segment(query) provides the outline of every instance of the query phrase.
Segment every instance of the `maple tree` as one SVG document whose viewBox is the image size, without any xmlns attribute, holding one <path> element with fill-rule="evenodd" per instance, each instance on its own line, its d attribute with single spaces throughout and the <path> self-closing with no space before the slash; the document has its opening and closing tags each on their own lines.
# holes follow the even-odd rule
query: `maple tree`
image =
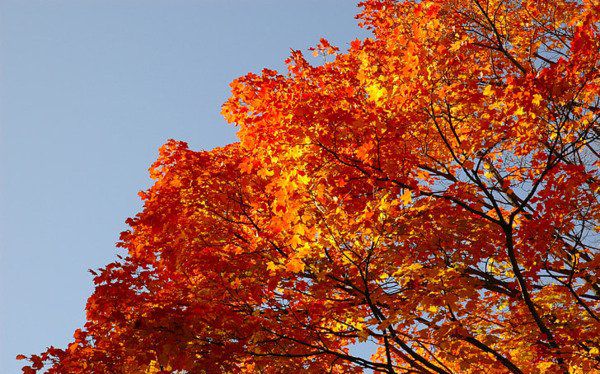
<svg viewBox="0 0 600 374">
<path fill-rule="evenodd" d="M 371 0 L 364 2 L 358 18 L 374 37 L 353 41 L 344 54 L 324 40 L 312 51 L 328 60 L 312 66 L 299 50 L 291 53 L 285 74 L 270 70 L 242 77 L 231 83 L 232 95 L 222 108 L 226 120 L 239 126 L 238 143 L 207 151 L 191 151 L 184 142 L 167 141 L 150 173 L 156 184 L 142 194 L 144 210 L 129 221 L 130 230 L 122 233 L 119 245 L 128 255 L 95 273 L 95 292 L 87 302 L 87 321 L 65 350 L 52 347 L 40 355 L 18 356 L 30 361 L 25 373 L 47 369 L 49 373 L 266 372 L 360 372 L 365 369 L 390 373 L 600 373 L 599 195 L 600 5 L 597 1 L 437 0 L 411 1 Z M 351 345 L 369 340 L 377 351 L 370 357 L 352 354 Z"/>
</svg>

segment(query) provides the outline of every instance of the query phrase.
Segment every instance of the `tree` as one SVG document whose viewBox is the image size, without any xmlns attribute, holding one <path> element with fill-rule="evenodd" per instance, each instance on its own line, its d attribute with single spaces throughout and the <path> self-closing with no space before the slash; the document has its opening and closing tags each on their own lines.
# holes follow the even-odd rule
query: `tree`
<svg viewBox="0 0 600 374">
<path fill-rule="evenodd" d="M 313 52 L 331 61 L 313 67 L 298 50 L 291 53 L 285 75 L 268 69 L 233 81 L 231 97 L 222 107 L 225 118 L 239 127 L 239 143 L 201 152 L 189 150 L 184 142 L 167 141 L 150 173 L 156 184 L 141 195 L 146 204 L 120 238 L 127 256 L 95 273 L 95 292 L 87 302 L 87 322 L 66 349 L 50 348 L 42 354 L 29 356 L 24 372 L 36 372 L 49 365 L 49 373 L 266 372 L 360 372 L 366 368 L 389 373 L 600 373 L 599 197 L 600 7 L 598 1 L 436 0 L 410 1 L 368 0 L 357 18 L 375 37 L 353 42 L 344 54 L 323 39 Z M 368 340 L 378 348 L 371 358 L 351 354 L 350 345 Z"/>
</svg>

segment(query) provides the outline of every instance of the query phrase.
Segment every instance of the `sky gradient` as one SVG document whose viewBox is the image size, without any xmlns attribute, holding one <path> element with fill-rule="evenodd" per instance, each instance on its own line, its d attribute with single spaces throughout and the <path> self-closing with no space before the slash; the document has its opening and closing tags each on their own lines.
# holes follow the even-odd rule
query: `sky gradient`
<svg viewBox="0 0 600 374">
<path fill-rule="evenodd" d="M 208 149 L 235 141 L 235 128 L 226 124 L 220 115 L 220 107 L 229 95 L 229 82 L 248 72 L 257 72 L 264 67 L 281 70 L 291 48 L 305 50 L 324 36 L 344 50 L 354 38 L 363 38 L 368 34 L 357 27 L 355 2 L 346 0 L 260 1 L 181 0 L 167 1 L 82 1 L 70 0 L 34 1 L 1 0 L 0 8 L 0 373 L 18 373 L 20 365 L 13 357 L 19 353 L 39 353 L 48 345 L 64 347 L 71 338 L 73 331 L 84 323 L 84 304 L 92 289 L 92 278 L 87 269 L 100 267 L 114 260 L 119 252 L 114 245 L 125 226 L 124 221 L 142 208 L 137 192 L 150 186 L 147 169 L 157 156 L 158 147 L 170 138 L 187 141 L 192 149 Z"/>
</svg>

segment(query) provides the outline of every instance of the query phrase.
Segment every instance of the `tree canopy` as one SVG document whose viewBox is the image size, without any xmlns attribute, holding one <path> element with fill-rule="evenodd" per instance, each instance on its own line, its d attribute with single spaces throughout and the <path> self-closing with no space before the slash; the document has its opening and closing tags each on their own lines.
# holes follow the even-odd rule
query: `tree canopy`
<svg viewBox="0 0 600 374">
<path fill-rule="evenodd" d="M 231 82 L 232 96 L 221 108 L 227 121 L 239 127 L 237 143 L 207 151 L 192 151 L 183 142 L 168 140 L 150 171 L 155 185 L 141 194 L 145 208 L 128 222 L 130 229 L 122 233 L 119 244 L 127 254 L 94 274 L 95 291 L 87 303 L 87 321 L 64 350 L 52 347 L 42 354 L 17 357 L 29 361 L 23 372 L 76 373 L 361 372 L 366 369 L 389 373 L 600 373 L 599 196 L 600 37 L 598 1 L 468 0 L 434 0 L 412 1 L 371 0 L 361 3 L 359 23 L 373 32 L 373 38 L 353 41 L 344 53 L 324 39 L 312 51 L 325 59 L 321 65 L 310 64 L 301 51 L 292 51 L 284 73 L 266 69 Z M 371 357 L 354 354 L 351 345 L 368 341 L 377 349 Z"/>
</svg>

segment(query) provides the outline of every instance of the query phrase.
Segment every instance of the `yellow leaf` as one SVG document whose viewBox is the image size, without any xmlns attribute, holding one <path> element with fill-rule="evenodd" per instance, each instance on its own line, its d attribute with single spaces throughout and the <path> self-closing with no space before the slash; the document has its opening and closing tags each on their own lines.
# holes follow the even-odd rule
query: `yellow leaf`
<svg viewBox="0 0 600 374">
<path fill-rule="evenodd" d="M 494 263 L 495 260 L 493 258 L 489 258 L 486 265 L 486 272 L 491 273 L 493 273 L 494 267 L 493 263 Z"/>
<path fill-rule="evenodd" d="M 493 94 L 492 87 L 491 85 L 487 85 L 483 91 L 483 95 L 488 96 L 494 95 Z"/>
<path fill-rule="evenodd" d="M 160 370 L 160 365 L 154 360 L 152 360 L 149 365 L 146 371 L 147 374 L 158 373 L 162 370 Z"/>
<path fill-rule="evenodd" d="M 412 195 L 410 190 L 406 189 L 404 189 L 404 191 L 400 197 L 401 201 L 402 201 L 403 205 L 408 205 L 411 201 L 412 203 Z"/>
<path fill-rule="evenodd" d="M 537 363 L 537 368 L 544 373 L 548 371 L 554 364 L 551 362 L 542 362 L 538 364 Z"/>
<path fill-rule="evenodd" d="M 301 236 L 305 234 L 306 233 L 306 229 L 304 225 L 300 224 L 299 224 L 294 227 L 294 233 Z"/>
<path fill-rule="evenodd" d="M 589 351 L 590 354 L 593 355 L 598 355 L 600 352 L 600 350 L 596 347 L 592 347 Z"/>
<path fill-rule="evenodd" d="M 267 263 L 267 269 L 270 271 L 275 271 L 277 269 L 277 265 L 272 261 L 271 261 Z"/>
<path fill-rule="evenodd" d="M 513 113 L 518 116 L 523 116 L 521 115 L 525 114 L 524 109 L 522 107 L 518 107 L 518 109 Z"/>
<path fill-rule="evenodd" d="M 294 235 L 289 241 L 289 244 L 294 248 L 296 248 L 301 242 L 301 240 L 299 236 L 298 235 Z"/>
<path fill-rule="evenodd" d="M 302 247 L 298 248 L 297 253 L 297 257 L 301 258 L 305 258 L 310 254 L 311 250 L 311 249 L 310 245 L 306 243 Z"/>
<path fill-rule="evenodd" d="M 310 178 L 306 175 L 299 175 L 298 177 L 298 181 L 303 184 L 307 185 L 310 181 Z"/>
<path fill-rule="evenodd" d="M 506 309 L 507 308 L 509 304 L 508 301 L 504 301 L 499 305 L 498 310 L 500 310 L 501 311 Z"/>
<path fill-rule="evenodd" d="M 300 272 L 304 270 L 305 266 L 304 262 L 298 258 L 294 257 L 290 259 L 286 265 L 286 269 L 290 271 L 295 273 Z"/>
<path fill-rule="evenodd" d="M 380 200 L 379 209 L 383 211 L 387 211 L 390 206 L 390 204 L 387 200 L 387 195 Z"/>
<path fill-rule="evenodd" d="M 540 105 L 542 98 L 542 96 L 538 94 L 534 94 L 532 101 L 533 104 L 536 105 Z"/>
<path fill-rule="evenodd" d="M 385 95 L 387 94 L 387 90 L 379 85 L 377 82 L 366 87 L 365 89 L 367 92 L 371 101 L 375 101 L 378 105 L 381 103 L 381 98 Z"/>
<path fill-rule="evenodd" d="M 454 52 L 461 48 L 462 42 L 462 40 L 458 40 L 453 43 L 449 49 L 449 51 Z"/>
<path fill-rule="evenodd" d="M 428 311 L 432 313 L 436 313 L 438 311 L 438 307 L 434 306 L 430 306 L 428 309 Z"/>
<path fill-rule="evenodd" d="M 303 153 L 301 147 L 296 146 L 296 147 L 291 148 L 289 152 L 290 156 L 295 159 L 299 159 L 302 155 Z"/>
<path fill-rule="evenodd" d="M 257 174 L 261 177 L 263 178 L 273 176 L 274 174 L 274 172 L 273 171 L 266 168 L 263 168 L 259 170 Z"/>
<path fill-rule="evenodd" d="M 429 173 L 425 171 L 421 170 L 418 170 L 417 173 L 417 178 L 422 180 L 427 178 L 429 177 Z"/>
<path fill-rule="evenodd" d="M 415 271 L 421 269 L 422 267 L 422 265 L 418 263 L 414 263 L 407 267 L 407 270 L 411 271 Z"/>
</svg>

